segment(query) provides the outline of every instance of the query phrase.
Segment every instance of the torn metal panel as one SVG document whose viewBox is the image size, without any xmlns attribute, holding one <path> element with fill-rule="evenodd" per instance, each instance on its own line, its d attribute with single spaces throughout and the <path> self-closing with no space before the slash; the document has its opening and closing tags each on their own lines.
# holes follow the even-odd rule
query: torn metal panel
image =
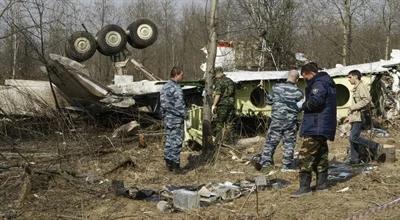
<svg viewBox="0 0 400 220">
<path fill-rule="evenodd" d="M 159 93 L 165 81 L 155 81 L 144 80 L 140 81 L 132 82 L 121 84 L 115 84 L 107 86 L 113 91 L 113 92 L 118 94 L 135 95 L 142 95 L 154 93 Z"/>
<path fill-rule="evenodd" d="M 48 81 L 20 80 L 13 80 L 9 79 L 5 81 L 5 85 L 0 87 L 0 105 L 1 110 L 0 114 L 9 115 L 39 116 L 52 116 L 52 110 L 56 109 L 56 106 L 53 94 Z M 70 105 L 62 94 L 58 89 L 54 87 L 56 97 L 58 103 L 60 107 L 66 107 Z"/>
<path fill-rule="evenodd" d="M 400 57 L 395 56 L 390 60 L 383 60 L 376 62 L 355 65 L 343 66 L 339 65 L 335 68 L 321 70 L 328 73 L 332 77 L 348 76 L 346 75 L 352 70 L 358 70 L 364 74 L 370 73 L 375 74 L 384 72 L 388 72 L 392 66 L 400 65 Z M 287 78 L 287 71 L 243 71 L 239 70 L 241 71 L 229 72 L 224 73 L 235 82 L 255 81 L 266 80 L 281 80 Z"/>
<path fill-rule="evenodd" d="M 73 103 L 85 105 L 91 102 L 97 102 L 101 99 L 105 98 L 111 91 L 110 89 L 104 86 L 100 83 L 90 78 L 87 70 L 85 66 L 77 62 L 56 54 L 50 54 L 50 60 L 48 68 L 49 73 L 52 81 Z"/>
<path fill-rule="evenodd" d="M 145 75 L 149 80 L 159 81 L 163 80 L 161 78 L 157 76 L 145 67 L 145 66 L 134 59 L 130 59 L 131 63 L 133 63 L 137 69 L 138 69 L 144 73 Z"/>
<path fill-rule="evenodd" d="M 123 94 L 119 94 L 112 90 L 112 89 L 89 77 L 88 72 L 85 66 L 67 58 L 56 54 L 50 54 L 51 61 L 48 68 L 50 76 L 55 85 L 63 92 L 74 106 L 81 107 L 94 114 L 109 110 L 113 107 L 120 108 L 128 108 L 134 106 L 136 102 L 133 96 L 126 96 Z"/>
<path fill-rule="evenodd" d="M 120 137 L 125 135 L 129 135 L 129 133 L 136 133 L 139 128 L 140 128 L 140 124 L 136 121 L 132 121 L 130 122 L 125 124 L 121 126 L 114 130 L 114 132 L 112 134 L 112 138 L 115 138 Z"/>
</svg>

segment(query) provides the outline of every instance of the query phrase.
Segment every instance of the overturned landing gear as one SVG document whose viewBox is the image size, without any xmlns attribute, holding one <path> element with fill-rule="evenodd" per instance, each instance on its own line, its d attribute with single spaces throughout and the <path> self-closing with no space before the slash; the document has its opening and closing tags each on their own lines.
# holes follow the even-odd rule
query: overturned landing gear
<svg viewBox="0 0 400 220">
<path fill-rule="evenodd" d="M 123 53 L 128 42 L 133 48 L 140 49 L 146 48 L 153 44 L 157 40 L 158 34 L 157 26 L 149 19 L 139 19 L 129 25 L 126 30 L 117 25 L 113 24 L 104 26 L 96 35 L 95 37 L 87 31 L 78 31 L 73 33 L 68 39 L 65 48 L 65 53 L 67 57 L 78 62 L 82 62 L 87 60 L 93 56 L 97 50 L 102 54 L 106 56 L 116 56 L 121 53 Z"/>
</svg>

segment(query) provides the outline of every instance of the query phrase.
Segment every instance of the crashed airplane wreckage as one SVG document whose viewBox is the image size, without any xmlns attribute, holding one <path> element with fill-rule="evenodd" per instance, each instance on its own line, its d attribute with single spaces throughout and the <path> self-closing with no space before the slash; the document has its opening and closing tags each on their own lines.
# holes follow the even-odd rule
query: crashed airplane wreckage
<svg viewBox="0 0 400 220">
<path fill-rule="evenodd" d="M 400 86 L 399 82 L 400 76 L 400 50 L 393 50 L 391 54 L 391 59 L 362 64 L 346 66 L 339 65 L 335 68 L 322 70 L 329 74 L 336 83 L 337 95 L 337 117 L 339 122 L 346 117 L 348 113 L 348 109 L 351 104 L 352 96 L 352 86 L 347 79 L 347 74 L 352 70 L 357 69 L 364 75 L 363 80 L 369 87 L 373 99 L 374 109 L 374 114 L 379 115 L 387 119 L 397 116 L 400 110 Z M 235 103 L 236 113 L 237 117 L 260 117 L 267 118 L 271 112 L 271 106 L 266 103 L 266 95 L 272 90 L 272 86 L 276 83 L 286 80 L 287 75 L 287 71 L 231 71 L 224 74 L 233 80 L 236 85 Z M 185 124 L 185 128 L 186 132 L 185 141 L 190 142 L 202 143 L 202 107 L 193 105 L 190 110 L 188 119 Z M 228 61 L 225 56 L 233 56 L 231 50 L 224 48 L 226 55 L 219 50 L 220 60 L 222 65 Z M 298 86 L 304 90 L 306 84 L 304 80 L 300 79 Z"/>
<path fill-rule="evenodd" d="M 49 73 L 52 81 L 56 86 L 67 98 L 72 106 L 79 108 L 80 110 L 88 112 L 95 116 L 101 114 L 115 111 L 122 112 L 126 109 L 144 107 L 148 107 L 148 112 L 158 113 L 159 104 L 159 92 L 165 81 L 152 81 L 146 80 L 134 82 L 127 82 L 105 86 L 91 78 L 83 65 L 67 58 L 52 53 L 50 56 L 51 61 L 49 67 L 51 70 Z M 200 93 L 198 88 L 191 86 L 184 86 L 183 90 L 187 97 L 193 97 L 193 95 Z"/>
<path fill-rule="evenodd" d="M 93 116 L 104 116 L 108 113 L 120 113 L 132 115 L 132 109 L 143 109 L 157 117 L 159 113 L 159 92 L 165 81 L 158 80 L 154 75 L 148 74 L 150 80 L 138 81 L 134 82 L 132 75 L 123 75 L 121 69 L 125 67 L 129 60 L 124 46 L 114 52 L 113 59 L 118 71 L 114 79 L 114 85 L 105 86 L 91 78 L 89 72 L 84 65 L 78 62 L 91 57 L 85 53 L 94 52 L 90 49 L 94 46 L 90 37 L 82 38 L 88 34 L 72 36 L 75 40 L 70 43 L 78 54 L 66 53 L 69 58 L 55 54 L 51 54 L 46 70 L 52 83 L 43 81 L 6 80 L 5 86 L 0 87 L 1 114 L 8 115 L 25 115 L 30 116 L 47 115 L 49 108 L 53 109 L 60 108 L 88 113 Z M 398 95 L 400 90 L 399 85 L 400 72 L 398 70 L 400 63 L 400 50 L 392 50 L 391 59 L 376 62 L 347 66 L 340 66 L 330 69 L 325 69 L 334 79 L 337 89 L 337 97 L 338 119 L 346 117 L 352 96 L 351 86 L 347 79 L 347 74 L 350 70 L 358 69 L 366 76 L 362 79 L 370 86 L 376 113 L 386 118 L 394 117 L 400 109 Z M 271 91 L 273 85 L 286 79 L 286 71 L 238 71 L 227 71 L 226 75 L 234 81 L 237 87 L 235 97 L 236 116 L 241 117 L 259 117 L 266 118 L 270 115 L 271 107 L 265 101 L 266 94 Z M 192 86 L 193 82 L 182 83 L 186 102 L 189 109 L 189 117 L 185 122 L 186 135 L 185 140 L 201 143 L 202 131 L 202 109 L 201 105 L 203 86 L 203 81 L 198 81 L 196 86 Z M 154 38 L 147 38 L 156 32 L 151 25 L 144 23 L 144 27 L 137 25 L 135 26 L 144 32 L 138 36 L 153 41 L 136 48 L 141 49 L 153 43 Z M 218 46 L 217 59 L 226 58 L 221 51 L 228 49 L 228 54 L 232 55 L 233 48 Z M 109 37 L 108 46 L 123 42 L 118 36 L 102 34 Z M 135 66 L 145 72 L 144 68 L 133 59 L 129 59 Z M 300 80 L 299 84 L 300 88 L 305 88 L 305 82 Z M 106 47 L 102 50 L 109 51 L 110 48 Z M 110 55 L 103 51 L 99 51 L 106 55 Z"/>
<path fill-rule="evenodd" d="M 147 80 L 135 82 L 127 82 L 106 86 L 92 79 L 84 65 L 63 56 L 51 54 L 48 71 L 56 92 L 58 103 L 61 108 L 76 110 L 89 113 L 94 116 L 99 115 L 103 116 L 109 112 L 130 113 L 132 108 L 147 107 L 147 111 L 158 115 L 159 91 L 165 81 L 151 81 Z M 348 66 L 342 66 L 326 70 L 334 79 L 337 89 L 338 119 L 346 117 L 352 96 L 351 86 L 347 79 L 347 74 L 350 70 L 357 69 L 366 75 L 363 79 L 370 87 L 377 113 L 387 118 L 396 115 L 399 110 L 399 98 L 394 98 L 389 93 L 397 97 L 399 93 L 399 80 L 400 74 L 397 69 L 400 64 L 400 50 L 393 50 L 391 60 Z M 286 71 L 233 71 L 225 74 L 236 83 L 236 114 L 240 117 L 261 117 L 265 118 L 269 116 L 271 108 L 265 101 L 265 97 L 275 83 L 286 79 Z M 46 106 L 56 108 L 48 82 L 7 80 L 8 86 L 3 86 L 0 97 L 5 95 L 12 96 L 19 91 L 25 94 L 19 104 L 24 104 L 25 109 L 21 110 L 16 103 L 5 105 L 4 101 L 11 102 L 11 99 L 3 100 L 2 114 L 22 114 L 34 116 L 34 111 L 29 112 L 26 107 L 35 108 L 44 107 L 39 104 L 32 104 L 32 99 L 42 101 Z M 186 122 L 186 135 L 185 140 L 201 143 L 202 113 L 201 101 L 202 86 L 183 86 L 187 104 L 190 108 L 189 117 Z M 306 83 L 301 80 L 299 84 L 303 89 Z M 13 106 L 13 108 L 3 108 L 8 106 Z M 389 104 L 392 108 L 388 109 Z M 39 91 L 40 95 L 35 92 Z"/>
<path fill-rule="evenodd" d="M 40 116 L 52 117 L 52 110 L 62 109 L 84 112 L 96 117 L 109 113 L 126 114 L 130 115 L 138 109 L 153 113 L 158 112 L 159 92 L 164 82 L 144 80 L 134 83 L 132 75 L 123 75 L 124 70 L 129 61 L 145 74 L 151 80 L 160 80 L 139 63 L 133 59 L 129 59 L 129 51 L 125 48 L 128 42 L 134 49 L 143 49 L 153 44 L 157 39 L 158 30 L 155 24 L 147 19 L 138 19 L 128 26 L 126 30 L 116 25 L 106 25 L 94 36 L 86 31 L 76 31 L 68 38 L 65 49 L 66 58 L 56 54 L 50 54 L 46 68 L 41 68 L 49 77 L 51 83 L 44 81 L 20 80 L 6 80 L 5 85 L 0 87 L 0 114 L 7 115 Z M 106 56 L 110 56 L 117 71 L 113 85 L 106 86 L 91 78 L 89 72 L 83 64 L 79 63 L 89 59 L 93 56 L 96 50 Z M 185 86 L 184 91 L 186 96 L 193 99 L 196 94 L 201 94 L 196 87 L 189 87 Z"/>
<path fill-rule="evenodd" d="M 151 81 L 147 80 L 132 82 L 127 82 L 106 86 L 90 77 L 89 73 L 83 64 L 77 62 L 65 57 L 55 54 L 50 54 L 50 59 L 47 70 L 50 77 L 57 101 L 54 100 L 49 82 L 43 81 L 19 80 L 5 80 L 5 86 L 0 87 L 0 100 L 2 104 L 2 109 L 1 114 L 10 115 L 22 115 L 31 116 L 46 115 L 48 109 L 56 109 L 56 105 L 62 109 L 88 113 L 93 116 L 102 116 L 107 113 L 116 112 L 130 114 L 133 108 L 139 108 L 143 107 L 142 110 L 152 113 L 158 113 L 159 104 L 159 92 L 165 81 Z M 196 94 L 201 98 L 201 92 L 198 87 L 190 86 L 184 86 L 183 90 L 186 96 L 193 99 Z"/>
</svg>

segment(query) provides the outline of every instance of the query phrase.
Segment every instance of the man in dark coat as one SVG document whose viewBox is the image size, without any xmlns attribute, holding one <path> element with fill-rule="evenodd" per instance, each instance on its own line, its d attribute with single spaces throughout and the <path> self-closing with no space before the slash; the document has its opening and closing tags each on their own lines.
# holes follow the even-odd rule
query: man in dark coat
<svg viewBox="0 0 400 220">
<path fill-rule="evenodd" d="M 304 139 L 299 154 L 299 167 L 300 165 L 299 177 L 300 187 L 291 197 L 297 198 L 311 193 L 311 188 L 312 172 L 315 171 L 317 179 L 316 190 L 321 191 L 327 189 L 328 165 L 328 149 L 327 140 L 333 141 L 335 136 L 336 126 L 336 87 L 334 82 L 330 76 L 325 72 L 319 72 L 316 63 L 308 63 L 301 68 L 301 73 L 307 84 L 306 91 L 306 98 L 305 103 L 301 101 L 297 103 L 298 107 L 304 109 L 304 115 L 302 124 L 300 134 Z"/>
</svg>

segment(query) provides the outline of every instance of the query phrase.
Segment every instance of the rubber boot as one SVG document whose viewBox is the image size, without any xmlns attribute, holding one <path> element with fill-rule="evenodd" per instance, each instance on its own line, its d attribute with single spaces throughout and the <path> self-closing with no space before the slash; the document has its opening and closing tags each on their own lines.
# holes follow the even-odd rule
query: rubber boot
<svg viewBox="0 0 400 220">
<path fill-rule="evenodd" d="M 166 168 L 170 171 L 173 171 L 173 162 L 171 160 L 167 159 L 165 159 L 166 164 Z"/>
<path fill-rule="evenodd" d="M 316 191 L 327 191 L 328 187 L 328 172 L 326 171 L 322 172 L 317 174 L 317 180 Z"/>
<path fill-rule="evenodd" d="M 381 144 L 377 144 L 374 155 L 374 160 L 380 163 L 384 163 L 386 160 L 386 155 L 387 154 L 383 153 L 383 146 Z"/>
<path fill-rule="evenodd" d="M 312 192 L 310 185 L 311 183 L 311 177 L 312 179 L 311 173 L 305 172 L 300 172 L 299 175 L 299 181 L 300 185 L 299 189 L 290 196 L 292 198 L 298 198 L 303 196 L 310 195 Z"/>
<path fill-rule="evenodd" d="M 182 168 L 180 167 L 180 163 L 174 162 L 172 162 L 172 171 L 177 174 L 181 174 L 182 172 Z"/>
</svg>

